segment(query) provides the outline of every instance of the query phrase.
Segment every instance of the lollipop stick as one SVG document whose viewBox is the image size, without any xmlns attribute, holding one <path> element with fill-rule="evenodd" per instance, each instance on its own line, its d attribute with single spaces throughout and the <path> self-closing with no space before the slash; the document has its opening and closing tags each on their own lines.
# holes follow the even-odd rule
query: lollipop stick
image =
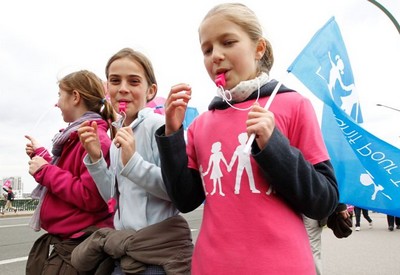
<svg viewBox="0 0 400 275">
<path fill-rule="evenodd" d="M 275 87 L 272 93 L 267 101 L 267 102 L 264 108 L 267 110 L 268 110 L 274 98 L 282 84 L 282 83 L 280 80 L 277 85 Z M 253 133 L 252 133 L 249 138 L 244 149 L 244 153 L 248 154 L 250 150 L 251 145 L 253 142 L 255 138 L 255 134 Z"/>
</svg>

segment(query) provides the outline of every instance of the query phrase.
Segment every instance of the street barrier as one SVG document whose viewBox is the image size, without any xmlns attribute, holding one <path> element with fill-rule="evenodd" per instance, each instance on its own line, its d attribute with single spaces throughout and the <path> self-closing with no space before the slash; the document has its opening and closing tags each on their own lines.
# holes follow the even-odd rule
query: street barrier
<svg viewBox="0 0 400 275">
<path fill-rule="evenodd" d="M 17 209 L 17 211 L 33 211 L 35 210 L 37 206 L 39 201 L 36 199 L 26 198 L 28 199 L 14 199 L 12 202 L 12 207 Z M 2 199 L 4 200 L 0 200 L 0 209 L 2 213 L 6 203 L 6 200 Z"/>
</svg>

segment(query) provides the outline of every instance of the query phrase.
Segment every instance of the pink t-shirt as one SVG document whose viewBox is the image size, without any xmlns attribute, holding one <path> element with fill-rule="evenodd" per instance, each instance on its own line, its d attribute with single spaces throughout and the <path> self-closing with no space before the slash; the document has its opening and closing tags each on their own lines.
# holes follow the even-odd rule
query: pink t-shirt
<svg viewBox="0 0 400 275">
<path fill-rule="evenodd" d="M 192 275 L 223 274 L 297 274 L 316 274 L 308 237 L 300 215 L 291 208 L 270 186 L 252 157 L 243 153 L 247 138 L 245 122 L 249 111 L 239 111 L 232 108 L 223 110 L 208 111 L 197 118 L 189 128 L 187 150 L 189 158 L 189 167 L 199 170 L 203 175 L 203 182 L 206 194 L 202 224 L 193 255 L 192 268 Z M 277 94 L 270 108 L 275 116 L 276 125 L 285 136 L 289 138 L 291 145 L 300 149 L 307 160 L 313 164 L 327 160 L 328 156 L 313 108 L 309 100 L 294 92 Z M 240 108 L 245 108 L 254 102 L 249 101 L 234 105 Z M 260 98 L 259 103 L 264 107 L 268 98 Z"/>
</svg>

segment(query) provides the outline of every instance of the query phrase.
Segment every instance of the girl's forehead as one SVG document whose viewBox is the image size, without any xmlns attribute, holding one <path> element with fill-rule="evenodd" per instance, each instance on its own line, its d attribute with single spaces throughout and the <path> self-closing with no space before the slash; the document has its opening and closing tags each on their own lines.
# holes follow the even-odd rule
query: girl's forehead
<svg viewBox="0 0 400 275">
<path fill-rule="evenodd" d="M 239 25 L 223 17 L 213 16 L 212 17 L 205 19 L 202 23 L 199 29 L 199 36 L 201 44 L 205 43 L 209 40 L 215 39 L 231 34 L 238 34 L 242 32 L 242 30 Z"/>
<path fill-rule="evenodd" d="M 213 31 L 215 27 L 216 27 L 222 24 L 232 23 L 231 21 L 227 20 L 225 16 L 221 15 L 214 15 L 204 19 L 201 24 L 199 29 L 201 33 L 203 31 L 201 30 L 208 31 Z"/>
<path fill-rule="evenodd" d="M 110 64 L 109 70 L 109 74 L 112 75 L 127 74 L 125 73 L 132 74 L 144 74 L 144 70 L 140 63 L 133 59 L 128 57 L 124 57 L 116 60 Z"/>
<path fill-rule="evenodd" d="M 115 60 L 110 64 L 110 68 L 121 67 L 141 67 L 139 63 L 133 58 L 127 56 Z"/>
</svg>

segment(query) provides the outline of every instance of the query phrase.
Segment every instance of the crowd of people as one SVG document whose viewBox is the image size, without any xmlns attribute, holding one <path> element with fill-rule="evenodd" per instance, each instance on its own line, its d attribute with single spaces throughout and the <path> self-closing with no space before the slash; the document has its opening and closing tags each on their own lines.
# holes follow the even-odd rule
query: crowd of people
<svg viewBox="0 0 400 275">
<path fill-rule="evenodd" d="M 367 220 L 369 228 L 372 229 L 373 225 L 373 222 L 369 215 L 369 210 L 355 206 L 354 205 L 355 223 L 355 231 L 360 231 L 361 229 L 361 213 L 366 221 Z"/>
<path fill-rule="evenodd" d="M 361 229 L 361 214 L 362 214 L 364 218 L 368 223 L 368 228 L 371 229 L 373 228 L 373 221 L 371 217 L 369 215 L 369 210 L 364 208 L 359 207 L 350 205 L 348 205 L 348 209 L 351 209 L 350 213 L 351 219 L 355 218 L 355 231 L 360 231 Z M 386 214 L 387 226 L 389 231 L 394 231 L 395 228 L 400 230 L 400 217 L 397 217 L 392 215 Z"/>
<path fill-rule="evenodd" d="M 29 224 L 34 229 L 47 231 L 32 246 L 27 262 L 26 274 L 155 274 L 322 274 L 321 259 L 321 231 L 326 224 L 338 238 L 347 238 L 352 232 L 351 214 L 340 200 L 336 178 L 310 99 L 283 85 L 271 96 L 279 82 L 269 76 L 274 60 L 272 45 L 263 35 L 262 28 L 254 12 L 246 6 L 238 3 L 225 3 L 213 7 L 205 16 L 197 30 L 206 70 L 212 82 L 216 83 L 217 94 L 206 111 L 196 118 L 185 134 L 182 126 L 192 90 L 188 83 L 173 85 L 164 105 L 165 117 L 146 106 L 157 94 L 158 86 L 151 60 L 142 53 L 130 48 L 123 48 L 110 57 L 105 67 L 107 85 L 93 72 L 82 70 L 70 73 L 59 80 L 58 106 L 68 127 L 55 134 L 50 152 L 33 137 L 27 134 L 26 152 L 29 157 L 29 172 L 38 184 L 32 194 L 40 202 Z M 204 209 L 201 230 L 194 246 L 188 223 L 181 214 L 192 211 L 204 203 Z M 389 228 L 400 227 L 400 220 L 391 218 Z M 250 152 L 245 152 L 247 136 L 255 137 L 250 145 Z M 360 211 L 356 210 L 356 230 L 360 230 Z M 373 221 L 361 210 L 371 227 Z M 273 98 L 270 109 L 263 108 Z"/>
</svg>

